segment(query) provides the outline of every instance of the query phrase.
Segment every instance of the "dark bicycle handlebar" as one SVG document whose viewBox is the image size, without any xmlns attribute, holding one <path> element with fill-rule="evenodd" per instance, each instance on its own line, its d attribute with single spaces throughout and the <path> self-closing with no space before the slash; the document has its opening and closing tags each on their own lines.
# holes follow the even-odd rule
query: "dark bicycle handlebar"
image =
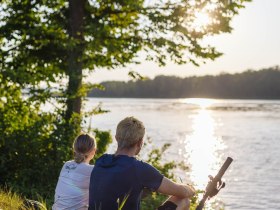
<svg viewBox="0 0 280 210">
<path fill-rule="evenodd" d="M 225 185 L 226 184 L 222 182 L 221 179 L 228 168 L 232 162 L 234 160 L 230 157 L 228 157 L 220 169 L 216 176 L 212 179 L 211 179 L 206 188 L 206 190 L 204 194 L 202 199 L 199 204 L 196 208 L 196 210 L 202 210 L 207 199 L 214 196 L 215 195 L 220 191 L 220 189 L 224 187 Z"/>
</svg>

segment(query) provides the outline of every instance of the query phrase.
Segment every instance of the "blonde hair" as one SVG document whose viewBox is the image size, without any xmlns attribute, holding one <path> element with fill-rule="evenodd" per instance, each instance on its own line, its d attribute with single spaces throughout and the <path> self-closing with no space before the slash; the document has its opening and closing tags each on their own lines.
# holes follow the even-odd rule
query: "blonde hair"
<svg viewBox="0 0 280 210">
<path fill-rule="evenodd" d="M 145 132 L 145 128 L 142 122 L 137 119 L 133 117 L 126 117 L 126 118 L 119 122 L 119 123 L 117 126 L 116 135 L 116 139 L 118 143 L 118 147 L 121 148 L 127 148 L 131 147 L 141 140 L 143 139 Z"/>
<path fill-rule="evenodd" d="M 74 158 L 75 162 L 80 163 L 84 161 L 88 156 L 89 154 L 96 146 L 95 138 L 87 134 L 81 134 L 75 139 L 73 144 Z"/>
</svg>

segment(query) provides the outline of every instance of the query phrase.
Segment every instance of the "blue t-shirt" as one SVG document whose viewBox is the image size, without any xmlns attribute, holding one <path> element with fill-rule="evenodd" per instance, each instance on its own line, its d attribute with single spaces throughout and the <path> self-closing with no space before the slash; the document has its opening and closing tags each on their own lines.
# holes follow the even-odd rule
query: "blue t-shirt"
<svg viewBox="0 0 280 210">
<path fill-rule="evenodd" d="M 116 155 L 105 154 L 96 161 L 95 166 L 91 174 L 89 193 L 89 210 L 118 210 L 118 205 L 117 201 L 121 202 L 127 194 L 128 198 L 122 210 L 140 210 L 140 201 L 143 188 L 147 188 L 153 191 L 157 190 L 162 182 L 163 176 L 159 171 L 152 166 L 133 157 L 122 155 L 114 156 Z"/>
</svg>

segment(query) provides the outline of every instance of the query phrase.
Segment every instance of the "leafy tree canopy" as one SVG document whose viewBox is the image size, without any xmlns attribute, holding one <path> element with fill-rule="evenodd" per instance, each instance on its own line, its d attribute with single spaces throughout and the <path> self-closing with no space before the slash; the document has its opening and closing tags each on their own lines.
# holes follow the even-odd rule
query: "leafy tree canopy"
<svg viewBox="0 0 280 210">
<path fill-rule="evenodd" d="M 70 53 L 74 48 L 79 48 L 79 54 L 75 56 L 76 61 L 82 62 L 82 69 L 94 70 L 98 67 L 114 68 L 118 66 L 123 66 L 129 63 L 137 63 L 136 55 L 140 51 L 146 51 L 146 59 L 157 61 L 162 66 L 169 60 L 179 63 L 191 62 L 197 65 L 200 58 L 206 58 L 213 59 L 220 55 L 213 47 L 201 45 L 200 40 L 207 35 L 212 35 L 231 31 L 230 21 L 247 0 L 163 0 L 159 1 L 129 0 L 72 0 L 68 1 L 62 0 L 4 0 L 1 4 L 0 28 L 1 58 L 1 72 L 6 79 L 23 84 L 34 85 L 41 81 L 48 82 L 56 82 L 56 76 L 69 74 Z M 211 20 L 207 25 L 195 26 L 195 22 L 199 13 L 207 14 Z M 71 12 L 80 17 L 78 24 L 70 16 Z"/>
<path fill-rule="evenodd" d="M 83 86 L 82 79 L 84 75 L 84 70 L 93 70 L 99 67 L 113 68 L 131 63 L 139 63 L 137 56 L 141 52 L 145 52 L 146 59 L 158 62 L 161 66 L 170 60 L 176 63 L 181 64 L 188 62 L 198 65 L 201 60 L 208 59 L 214 59 L 221 55 L 213 46 L 203 46 L 201 40 L 206 36 L 231 31 L 230 20 L 249 0 L 162 0 L 158 1 L 144 0 L 39 0 L 5 0 L 1 2 L 0 25 L 0 52 L 1 60 L 0 69 L 3 79 L 14 82 L 23 87 L 28 87 L 35 100 L 45 101 L 50 95 L 50 88 L 40 88 L 42 82 L 49 87 L 60 78 L 67 78 L 67 90 L 63 95 L 66 99 L 63 104 L 66 108 L 65 118 L 69 120 L 74 112 L 80 114 L 82 105 L 82 97 L 86 95 Z M 203 23 L 201 16 L 205 18 L 207 23 Z"/>
</svg>

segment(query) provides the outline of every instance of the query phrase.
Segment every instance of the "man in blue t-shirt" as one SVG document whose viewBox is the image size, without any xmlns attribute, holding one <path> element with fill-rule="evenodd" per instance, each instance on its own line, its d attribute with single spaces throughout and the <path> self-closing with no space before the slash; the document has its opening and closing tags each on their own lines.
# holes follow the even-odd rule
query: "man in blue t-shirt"
<svg viewBox="0 0 280 210">
<path fill-rule="evenodd" d="M 185 210 L 189 209 L 189 200 L 194 194 L 194 188 L 188 185 L 180 185 L 173 182 L 164 176 L 156 169 L 147 163 L 137 160 L 135 157 L 141 150 L 143 143 L 143 139 L 145 132 L 145 128 L 142 122 L 133 117 L 127 117 L 118 124 L 115 136 L 118 144 L 117 150 L 115 154 L 106 154 L 102 156 L 96 161 L 95 166 L 91 174 L 89 193 L 89 210 L 117 210 L 123 201 L 125 201 L 122 210 L 139 210 L 141 195 L 144 188 L 171 196 L 158 210 Z"/>
</svg>

